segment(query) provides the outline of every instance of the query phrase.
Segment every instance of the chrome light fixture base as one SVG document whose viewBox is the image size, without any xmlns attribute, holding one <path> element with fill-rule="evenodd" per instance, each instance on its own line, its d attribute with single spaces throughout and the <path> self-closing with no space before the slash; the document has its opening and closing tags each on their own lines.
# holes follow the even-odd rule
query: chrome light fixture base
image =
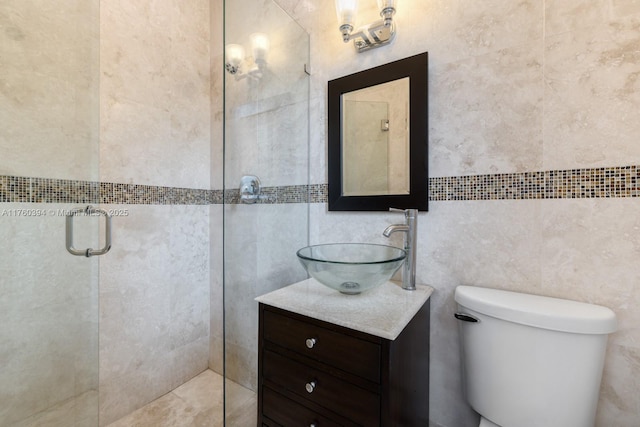
<svg viewBox="0 0 640 427">
<path fill-rule="evenodd" d="M 396 34 L 395 23 L 391 22 L 389 26 L 385 20 L 378 20 L 371 24 L 360 28 L 355 32 L 349 35 L 349 37 L 344 41 L 353 40 L 355 48 L 359 53 L 390 44 L 395 38 Z M 343 40 L 345 38 L 343 32 Z"/>
<path fill-rule="evenodd" d="M 336 0 L 336 11 L 340 25 L 339 30 L 345 43 L 353 39 L 355 48 L 358 53 L 384 46 L 389 44 L 395 39 L 396 31 L 396 26 L 393 18 L 396 13 L 396 8 L 397 0 L 377 0 L 380 19 L 369 24 L 360 27 L 354 32 L 354 24 L 358 6 L 358 0 Z"/>
</svg>

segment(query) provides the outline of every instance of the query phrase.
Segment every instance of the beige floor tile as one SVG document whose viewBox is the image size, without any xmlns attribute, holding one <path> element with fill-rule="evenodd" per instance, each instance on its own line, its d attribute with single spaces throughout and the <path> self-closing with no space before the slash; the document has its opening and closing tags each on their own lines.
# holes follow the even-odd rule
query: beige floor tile
<svg viewBox="0 0 640 427">
<path fill-rule="evenodd" d="M 91 391 L 52 407 L 51 409 L 35 415 L 17 424 L 13 424 L 13 427 L 92 427 L 96 426 L 98 406 L 98 395 L 97 391 Z"/>
<path fill-rule="evenodd" d="M 251 427 L 257 425 L 257 398 L 255 393 L 251 392 L 252 395 L 234 410 L 229 412 L 226 418 L 226 427 Z"/>
<path fill-rule="evenodd" d="M 232 381 L 228 380 L 226 382 L 225 396 L 226 400 L 226 409 L 228 414 L 231 414 L 244 408 L 248 402 L 255 398 L 255 393 L 252 391 Z"/>
<path fill-rule="evenodd" d="M 186 402 L 201 411 L 205 411 L 216 408 L 221 411 L 223 403 L 223 376 L 210 370 L 206 370 L 191 380 L 175 389 L 171 392 L 178 396 Z"/>
<path fill-rule="evenodd" d="M 207 370 L 174 390 L 143 407 L 106 427 L 223 427 L 223 377 L 211 370 Z M 257 407 L 257 401 L 255 393 L 231 381 L 226 381 L 227 403 L 227 427 L 252 427 L 256 425 Z"/>
</svg>

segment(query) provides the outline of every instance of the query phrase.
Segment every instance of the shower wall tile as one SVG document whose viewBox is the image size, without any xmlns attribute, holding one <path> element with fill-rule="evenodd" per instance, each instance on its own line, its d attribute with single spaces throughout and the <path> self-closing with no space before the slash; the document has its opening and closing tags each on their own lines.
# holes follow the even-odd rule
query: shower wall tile
<svg viewBox="0 0 640 427">
<path fill-rule="evenodd" d="M 220 374 L 223 374 L 224 358 L 224 330 L 223 326 L 224 308 L 224 271 L 223 244 L 224 232 L 223 213 L 224 205 L 216 205 L 210 206 L 210 280 L 211 284 L 210 299 L 210 333 L 209 368 Z"/>
<path fill-rule="evenodd" d="M 225 371 L 226 377 L 248 389 L 255 392 L 257 389 L 257 368 L 258 364 L 257 349 L 255 345 L 250 348 L 244 347 L 231 343 L 225 343 Z M 228 400 L 233 402 L 234 396 L 227 396 Z M 256 343 L 257 341 L 257 334 L 254 337 Z"/>
<path fill-rule="evenodd" d="M 2 209 L 17 210 L 37 209 L 45 213 L 41 216 L 1 216 L 0 239 L 3 243 L 0 249 L 0 344 L 0 404 L 0 419 L 8 425 L 16 425 L 39 412 L 59 408 L 58 418 L 70 422 L 77 414 L 71 409 L 62 410 L 63 402 L 98 390 L 98 283 L 96 279 L 98 259 L 72 256 L 64 249 L 65 231 L 64 216 L 57 215 L 58 210 L 69 209 L 69 205 L 6 203 Z M 97 233 L 97 226 L 79 221 L 76 225 L 76 238 L 90 241 Z M 97 411 L 97 404 L 91 407 Z"/>
<path fill-rule="evenodd" d="M 72 1 L 56 4 L 40 0 L 26 0 L 4 4 L 0 17 L 0 24 L 3 28 L 3 41 L 0 45 L 0 57 L 7 58 L 0 70 L 0 115 L 3 119 L 0 135 L 0 175 L 39 176 L 67 179 L 90 180 L 97 178 L 98 121 L 97 19 L 98 1 Z"/>
<path fill-rule="evenodd" d="M 225 133 L 225 179 L 231 189 L 236 182 L 239 186 L 241 176 L 250 174 L 258 176 L 263 186 L 269 187 L 307 184 L 307 177 L 309 124 L 307 103 L 309 78 L 305 72 L 305 65 L 309 63 L 308 37 L 302 28 L 273 2 L 263 2 L 260 6 L 261 13 L 246 14 L 247 8 L 257 8 L 254 1 L 228 3 L 224 13 L 228 22 L 242 22 L 242 25 L 229 25 L 225 35 L 227 42 L 243 44 L 249 50 L 249 35 L 255 31 L 266 33 L 269 37 L 270 47 L 266 65 L 260 78 L 235 78 L 227 73 L 225 89 L 226 114 Z"/>
<path fill-rule="evenodd" d="M 309 55 L 307 48 L 308 37 L 304 30 L 272 1 L 235 1 L 225 3 L 225 21 L 243 24 L 225 26 L 226 43 L 239 43 L 249 48 L 249 33 L 256 31 L 268 34 L 271 48 L 260 79 L 236 79 L 227 74 L 225 78 L 225 213 L 224 238 L 225 370 L 227 377 L 253 390 L 256 386 L 258 314 L 256 296 L 305 278 L 304 270 L 296 263 L 295 250 L 307 243 L 308 212 L 306 203 L 308 199 L 309 123 L 307 100 L 309 79 L 305 71 Z M 238 188 L 242 175 L 257 175 L 261 181 L 263 198 L 253 205 L 240 204 Z M 257 9 L 260 13 L 247 14 L 246 10 Z M 234 396 L 229 396 L 228 402 L 234 405 Z"/>
<path fill-rule="evenodd" d="M 101 6 L 101 144 L 101 175 L 104 180 L 158 185 L 206 188 L 210 186 L 210 147 L 211 127 L 209 28 L 209 2 L 205 0 L 191 2 L 187 5 L 175 0 L 162 0 L 149 5 L 138 2 L 110 2 Z"/>
<path fill-rule="evenodd" d="M 0 202 L 4 203 L 9 202 L 31 202 L 31 190 L 30 179 L 16 176 L 0 176 Z"/>
<path fill-rule="evenodd" d="M 54 203 L 58 202 L 81 203 L 99 203 L 99 184 L 95 182 L 64 180 L 54 180 L 43 178 L 31 179 L 31 201 L 38 203 Z"/>
<path fill-rule="evenodd" d="M 326 151 L 326 140 L 327 136 L 326 113 L 324 106 L 325 87 L 322 86 L 320 95 L 317 95 L 317 91 L 312 90 L 314 86 L 318 86 L 314 79 L 311 82 L 311 94 L 316 96 L 311 98 L 309 102 L 310 107 L 310 111 L 315 111 L 313 120 L 310 120 L 309 127 L 309 164 L 313 165 L 309 171 L 309 183 L 314 184 L 320 184 L 328 182 Z"/>
<path fill-rule="evenodd" d="M 221 142 L 221 128 L 212 127 L 212 119 L 221 115 L 221 87 L 212 85 L 212 63 L 211 2 L 202 0 L 186 3 L 175 0 L 162 0 L 149 3 L 117 1 L 100 4 L 100 63 L 101 181 L 114 183 L 104 189 L 110 197 L 102 195 L 102 202 L 128 210 L 129 216 L 114 218 L 113 250 L 101 263 L 101 311 L 101 425 L 113 421 L 169 391 L 207 368 L 209 364 L 211 316 L 210 245 L 210 203 L 222 203 L 222 193 L 209 190 L 215 181 L 212 175 L 212 137 Z M 220 102 L 214 103 L 214 94 L 219 96 Z"/>
<path fill-rule="evenodd" d="M 225 29 L 224 20 L 224 2 L 220 1 L 212 1 L 210 4 L 210 20 L 211 24 L 210 45 L 210 72 L 211 76 L 210 87 L 210 96 L 211 110 L 210 114 L 211 134 L 211 142 L 210 140 L 211 152 L 210 157 L 211 161 L 210 166 L 211 184 L 209 188 L 216 189 L 220 189 L 224 187 L 224 170 L 223 166 L 224 154 L 224 72 L 224 33 Z"/>
<path fill-rule="evenodd" d="M 239 184 L 243 175 L 251 174 L 259 177 L 263 186 L 279 186 L 295 184 L 306 184 L 307 175 L 305 166 L 308 162 L 308 149 L 306 144 L 296 142 L 305 141 L 308 137 L 308 115 L 306 103 L 292 102 L 288 99 L 282 99 L 286 104 L 276 104 L 273 108 L 266 111 L 251 112 L 241 117 L 242 111 L 228 120 L 226 137 L 234 143 L 226 146 L 225 168 L 228 182 Z"/>
<path fill-rule="evenodd" d="M 130 215 L 113 218 L 113 245 L 111 251 L 101 259 L 100 277 L 101 291 L 100 325 L 101 423 L 108 424 L 167 392 L 207 368 L 209 357 L 210 312 L 209 305 L 210 297 L 209 206 L 126 206 Z M 113 205 L 107 208 L 118 208 L 123 206 Z"/>
<path fill-rule="evenodd" d="M 307 203 L 294 204 L 242 205 L 225 205 L 225 296 L 225 306 L 234 308 L 225 311 L 226 366 L 228 378 L 255 391 L 256 387 L 256 346 L 258 330 L 258 305 L 253 298 L 268 292 L 307 278 L 305 271 L 299 264 L 295 256 L 296 250 L 307 245 Z"/>
<path fill-rule="evenodd" d="M 224 324 L 225 356 L 225 372 L 228 378 L 252 390 L 256 390 L 257 364 L 251 363 L 255 360 L 258 322 L 257 311 L 257 304 L 253 299 L 260 294 L 258 290 L 263 283 L 258 283 L 259 271 L 257 267 L 258 249 L 256 238 L 259 228 L 259 215 L 267 207 L 260 205 L 225 205 L 224 257 L 225 271 L 224 306 L 234 309 L 225 311 Z"/>
<path fill-rule="evenodd" d="M 255 167 L 265 185 L 276 186 L 281 186 L 297 184 L 306 184 L 308 176 L 308 147 L 306 143 L 308 136 L 308 112 L 306 99 L 304 102 L 297 102 L 287 105 L 282 105 L 277 110 L 264 113 L 259 119 L 260 132 L 257 139 L 258 163 Z"/>
</svg>

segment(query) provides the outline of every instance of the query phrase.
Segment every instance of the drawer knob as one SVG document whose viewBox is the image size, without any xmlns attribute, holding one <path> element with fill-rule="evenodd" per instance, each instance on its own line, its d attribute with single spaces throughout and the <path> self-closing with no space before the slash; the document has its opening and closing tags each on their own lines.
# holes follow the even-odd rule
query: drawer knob
<svg viewBox="0 0 640 427">
<path fill-rule="evenodd" d="M 314 389 L 315 391 L 316 385 L 317 385 L 315 381 L 311 381 L 307 383 L 306 382 L 305 388 L 308 393 L 313 393 Z"/>
<path fill-rule="evenodd" d="M 317 424 L 316 423 L 312 423 L 308 426 L 311 427 L 317 427 Z"/>
<path fill-rule="evenodd" d="M 314 338 L 307 338 L 305 342 L 307 348 L 312 349 L 315 345 L 317 342 L 318 341 Z"/>
</svg>

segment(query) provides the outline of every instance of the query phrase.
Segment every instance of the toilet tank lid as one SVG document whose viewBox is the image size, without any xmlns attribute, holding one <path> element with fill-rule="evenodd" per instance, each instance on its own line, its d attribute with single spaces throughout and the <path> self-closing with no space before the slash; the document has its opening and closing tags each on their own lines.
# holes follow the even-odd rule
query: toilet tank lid
<svg viewBox="0 0 640 427">
<path fill-rule="evenodd" d="M 607 307 L 569 300 L 473 286 L 458 286 L 455 291 L 455 301 L 464 307 L 492 317 L 525 325 L 564 332 L 590 334 L 606 334 L 614 332 L 617 327 L 616 314 Z"/>
</svg>

